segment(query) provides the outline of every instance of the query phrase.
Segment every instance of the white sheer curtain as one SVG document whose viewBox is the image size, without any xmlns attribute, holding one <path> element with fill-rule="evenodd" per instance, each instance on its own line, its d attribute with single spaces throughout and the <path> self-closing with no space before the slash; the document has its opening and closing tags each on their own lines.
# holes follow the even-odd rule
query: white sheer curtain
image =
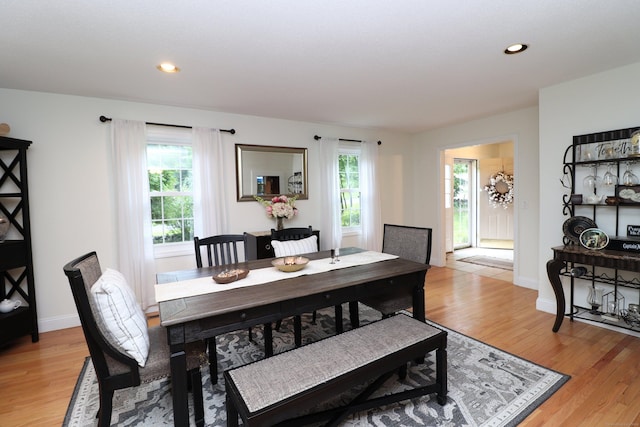
<svg viewBox="0 0 640 427">
<path fill-rule="evenodd" d="M 361 175 L 360 179 L 361 193 L 361 204 L 362 212 L 361 217 L 363 234 L 362 239 L 362 243 L 363 247 L 369 250 L 381 251 L 382 247 L 382 224 L 379 188 L 376 181 L 376 170 L 378 162 L 378 146 L 376 142 L 368 141 L 363 141 L 362 146 L 361 159 Z"/>
<path fill-rule="evenodd" d="M 193 162 L 194 196 L 195 236 L 204 237 L 226 233 L 228 229 L 227 198 L 227 193 L 223 177 L 227 176 L 225 170 L 221 132 L 217 129 L 194 127 L 192 131 Z"/>
<path fill-rule="evenodd" d="M 320 197 L 321 205 L 323 209 L 320 226 L 324 237 L 320 239 L 321 243 L 321 249 L 325 250 L 330 249 L 340 248 L 342 240 L 342 234 L 340 212 L 340 191 L 338 169 L 338 147 L 339 143 L 337 138 L 327 138 L 323 137 L 319 142 L 320 148 L 320 180 L 321 186 Z"/>
<path fill-rule="evenodd" d="M 146 127 L 144 122 L 112 119 L 112 150 L 116 185 L 115 190 L 118 216 L 117 235 L 119 270 L 126 278 L 134 290 L 144 310 L 155 303 L 154 289 L 155 279 L 155 266 L 153 250 L 150 201 L 146 157 Z"/>
</svg>

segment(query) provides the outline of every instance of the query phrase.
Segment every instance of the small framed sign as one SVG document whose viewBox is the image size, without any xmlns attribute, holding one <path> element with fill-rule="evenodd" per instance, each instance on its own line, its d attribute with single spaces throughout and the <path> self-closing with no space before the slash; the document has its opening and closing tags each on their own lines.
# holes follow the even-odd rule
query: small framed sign
<svg viewBox="0 0 640 427">
<path fill-rule="evenodd" d="M 640 237 L 640 225 L 627 225 L 627 236 L 632 237 Z"/>
</svg>

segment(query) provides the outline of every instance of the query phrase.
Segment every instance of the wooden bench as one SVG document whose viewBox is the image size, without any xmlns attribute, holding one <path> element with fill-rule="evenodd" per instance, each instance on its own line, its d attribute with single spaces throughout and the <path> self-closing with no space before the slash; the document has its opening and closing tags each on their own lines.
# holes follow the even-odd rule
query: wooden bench
<svg viewBox="0 0 640 427">
<path fill-rule="evenodd" d="M 246 426 L 269 426 L 289 420 L 281 424 L 296 426 L 329 419 L 328 425 L 336 425 L 351 413 L 437 392 L 438 403 L 442 405 L 446 402 L 447 389 L 446 356 L 447 333 L 406 315 L 399 314 L 302 347 L 278 354 L 272 357 L 229 370 L 225 372 L 227 426 L 238 426 L 238 415 Z M 369 399 L 370 395 L 399 369 L 401 379 L 406 373 L 406 366 L 409 361 L 422 359 L 427 353 L 436 350 L 436 383 L 385 396 Z M 346 406 L 300 416 L 305 411 L 309 411 L 319 404 L 354 388 L 368 384 L 375 380 Z"/>
</svg>

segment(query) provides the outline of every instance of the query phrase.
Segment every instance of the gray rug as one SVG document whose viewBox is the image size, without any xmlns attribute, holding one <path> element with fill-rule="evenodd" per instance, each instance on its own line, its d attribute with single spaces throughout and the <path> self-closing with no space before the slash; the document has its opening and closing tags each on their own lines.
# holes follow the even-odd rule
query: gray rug
<svg viewBox="0 0 640 427">
<path fill-rule="evenodd" d="M 484 266 L 503 269 L 508 270 L 513 270 L 513 261 L 505 259 L 493 257 L 485 256 L 473 256 L 459 259 L 458 261 L 470 263 Z"/>
<path fill-rule="evenodd" d="M 349 426 L 515 426 L 563 385 L 569 377 L 520 358 L 456 332 L 433 324 L 448 331 L 448 379 L 449 391 L 447 404 L 441 407 L 431 395 L 355 414 L 340 425 Z M 173 426 L 170 380 L 162 380 L 141 387 L 115 391 L 112 425 L 125 426 Z M 98 425 L 95 418 L 98 408 L 98 389 L 93 368 L 89 358 L 81 372 L 62 427 L 81 427 Z M 263 357 L 261 328 L 254 328 L 254 342 L 249 342 L 246 330 L 218 337 L 218 360 L 220 371 L 256 360 Z M 206 426 L 226 426 L 223 380 L 221 374 L 216 385 L 212 387 L 207 368 L 203 372 Z M 411 365 L 406 379 L 400 383 L 395 376 L 388 380 L 380 392 L 384 393 L 431 383 L 434 377 L 435 356 L 430 353 L 423 364 Z M 310 318 L 303 317 L 303 339 L 307 342 L 329 336 L 335 329 L 331 309 L 319 310 L 316 326 L 310 323 Z M 279 352 L 293 347 L 292 320 L 284 320 L 280 333 L 274 330 L 274 351 Z M 379 319 L 379 313 L 361 306 L 361 323 Z"/>
</svg>

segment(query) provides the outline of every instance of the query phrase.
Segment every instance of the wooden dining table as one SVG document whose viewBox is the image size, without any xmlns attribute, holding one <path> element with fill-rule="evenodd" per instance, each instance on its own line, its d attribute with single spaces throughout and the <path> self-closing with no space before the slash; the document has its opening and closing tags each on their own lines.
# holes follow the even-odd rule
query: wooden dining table
<svg viewBox="0 0 640 427">
<path fill-rule="evenodd" d="M 159 302 L 160 324 L 167 329 L 172 379 L 172 389 L 175 426 L 187 426 L 189 422 L 185 345 L 229 332 L 259 325 L 265 325 L 265 355 L 272 354 L 271 339 L 271 324 L 280 319 L 314 311 L 318 309 L 349 303 L 349 314 L 353 327 L 359 326 L 358 301 L 371 297 L 392 298 L 409 295 L 413 297 L 413 318 L 425 321 L 424 281 L 429 265 L 396 258 L 364 265 L 358 265 L 315 274 L 298 276 L 267 283 L 218 291 L 204 294 Z M 157 275 L 157 284 L 183 281 L 212 276 L 231 267 L 210 267 L 161 273 Z M 253 270 L 271 267 L 271 258 L 237 264 L 232 267 Z M 312 260 L 330 258 L 330 250 L 304 255 Z M 357 248 L 344 248 L 339 251 L 341 256 L 362 252 Z M 212 279 L 212 286 L 223 286 L 215 284 Z M 341 323 L 341 319 L 336 319 L 336 323 Z"/>
</svg>

